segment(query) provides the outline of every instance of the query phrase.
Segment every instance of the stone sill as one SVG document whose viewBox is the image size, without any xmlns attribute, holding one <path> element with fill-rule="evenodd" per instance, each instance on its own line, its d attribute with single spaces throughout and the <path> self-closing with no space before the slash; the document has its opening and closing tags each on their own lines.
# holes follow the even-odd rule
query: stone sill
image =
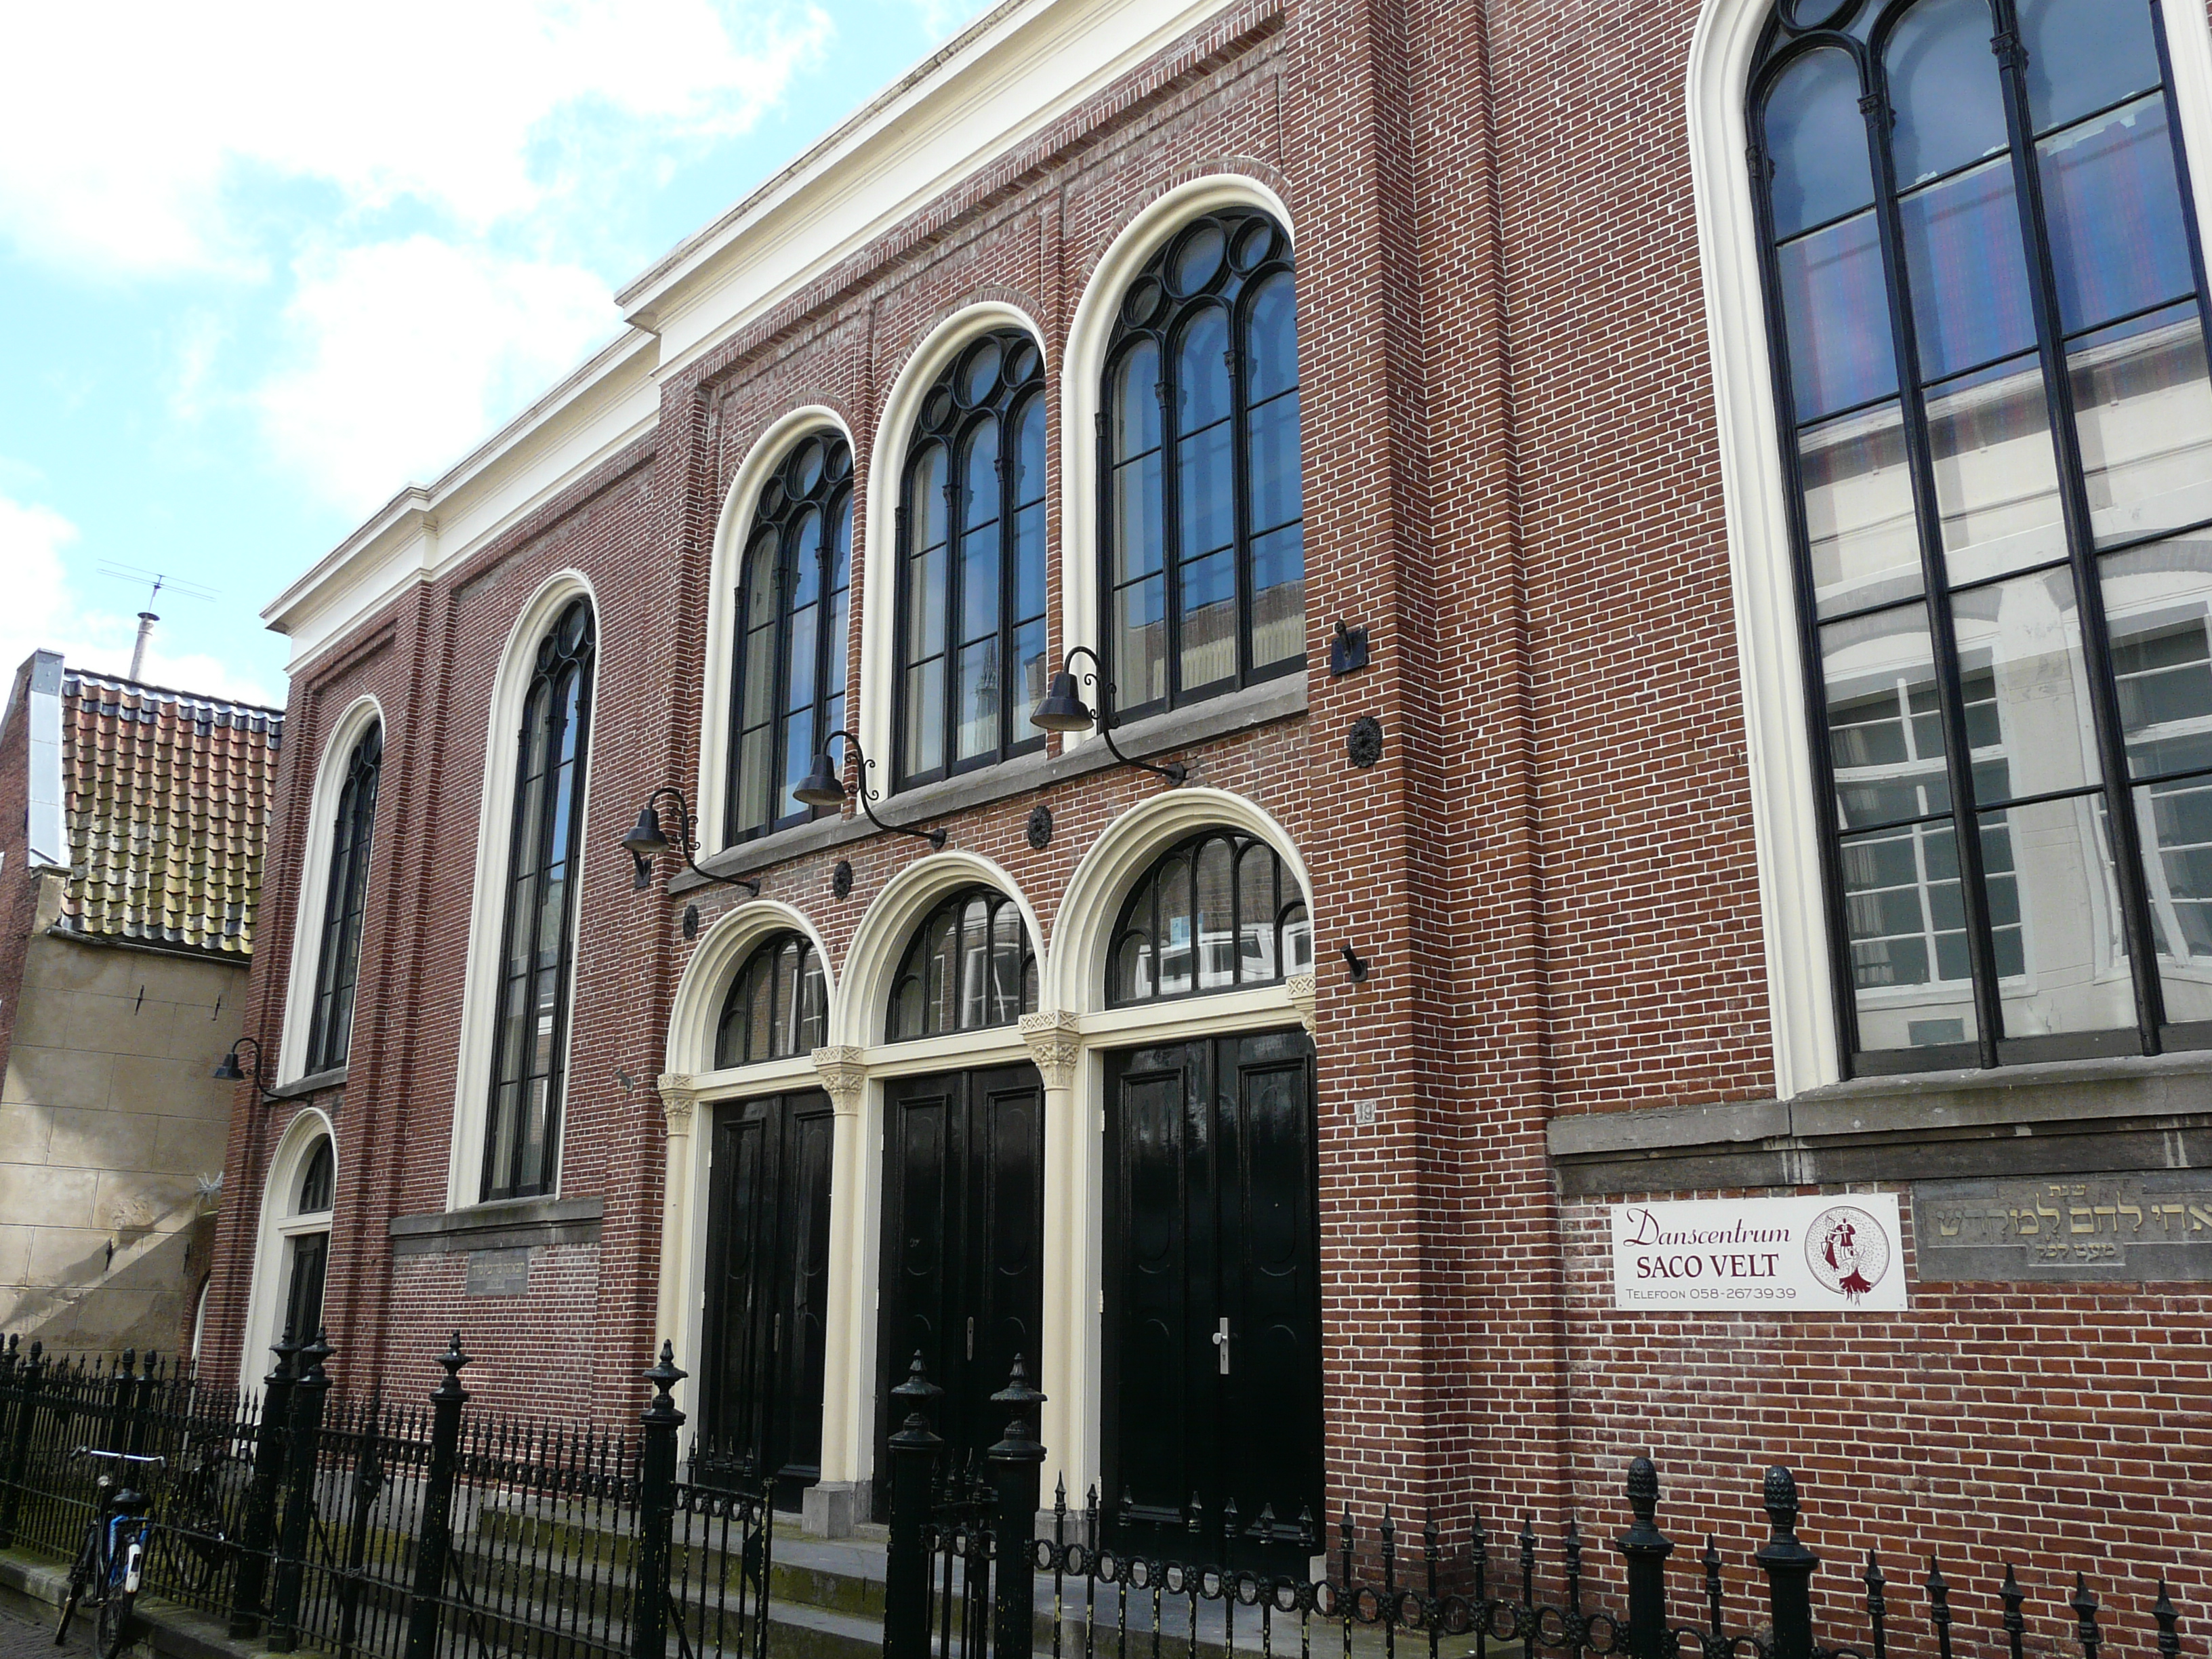
<svg viewBox="0 0 2212 1659">
<path fill-rule="evenodd" d="M 536 1198 L 486 1203 L 451 1211 L 392 1218 L 387 1225 L 393 1255 L 451 1254 L 485 1249 L 510 1249 L 561 1243 L 596 1243 L 599 1239 L 604 1211 L 602 1197 Z"/>
<path fill-rule="evenodd" d="M 342 1089 L 346 1083 L 348 1067 L 342 1066 L 307 1075 L 267 1091 L 273 1099 L 283 1101 L 301 1098 L 327 1090 Z"/>
<path fill-rule="evenodd" d="M 2212 1054 L 2193 1053 L 2048 1062 L 1999 1068 L 1851 1079 L 1808 1091 L 1792 1099 L 1693 1103 L 1555 1117 L 1547 1127 L 1547 1144 L 1568 1194 L 1881 1180 L 2212 1167 Z"/>
<path fill-rule="evenodd" d="M 1038 753 L 895 794 L 872 805 L 892 824 L 927 830 L 933 821 L 1118 765 L 1103 742 L 1094 738 L 1062 754 Z M 1306 713 L 1309 703 L 1304 674 L 1294 673 L 1115 729 L 1115 742 L 1133 757 L 1149 759 Z M 853 816 L 817 820 L 720 852 L 700 860 L 710 878 L 743 875 L 883 833 L 854 807 Z M 708 884 L 708 880 L 688 869 L 670 878 L 666 890 L 672 897 Z M 1202 762 L 1191 761 L 1194 781 L 1202 774 Z"/>
</svg>

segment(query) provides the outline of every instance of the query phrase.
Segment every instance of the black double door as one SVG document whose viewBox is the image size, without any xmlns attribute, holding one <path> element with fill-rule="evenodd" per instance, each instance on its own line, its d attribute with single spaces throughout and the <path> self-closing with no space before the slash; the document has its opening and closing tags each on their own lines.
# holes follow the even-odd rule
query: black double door
<svg viewBox="0 0 2212 1659">
<path fill-rule="evenodd" d="M 808 1091 L 721 1106 L 714 1113 L 711 1157 L 702 1426 L 696 1456 L 698 1478 L 773 1481 L 777 1507 L 796 1508 L 803 1489 L 820 1479 L 834 1115 L 826 1094 Z"/>
<path fill-rule="evenodd" d="M 1040 1078 L 1033 1065 L 1023 1064 L 898 1079 L 887 1085 L 876 1468 L 889 1468 L 884 1443 L 902 1419 L 890 1391 L 907 1378 L 915 1354 L 921 1354 L 930 1381 L 942 1389 L 934 1426 L 953 1462 L 981 1455 L 1006 1431 L 1006 1413 L 989 1405 L 989 1396 L 1006 1387 L 1014 1358 L 1023 1357 L 1034 1387 L 1038 1376 L 1042 1292 L 1043 1103 Z M 888 1494 L 879 1480 L 875 1494 L 879 1516 Z"/>
<path fill-rule="evenodd" d="M 1257 1528 L 1264 1509 L 1287 1534 L 1306 1512 L 1318 1530 L 1324 1516 L 1316 1154 L 1311 1049 L 1304 1033 L 1292 1030 L 1139 1048 L 1108 1057 L 1105 1188 L 1103 1471 L 1109 1540 L 1121 1548 L 1188 1556 L 1191 1504 L 1200 1504 L 1201 1536 L 1223 1540 L 1224 1504 L 1234 1499 L 1238 1532 L 1232 1563 L 1297 1572 L 1321 1546 L 1265 1540 Z"/>
</svg>

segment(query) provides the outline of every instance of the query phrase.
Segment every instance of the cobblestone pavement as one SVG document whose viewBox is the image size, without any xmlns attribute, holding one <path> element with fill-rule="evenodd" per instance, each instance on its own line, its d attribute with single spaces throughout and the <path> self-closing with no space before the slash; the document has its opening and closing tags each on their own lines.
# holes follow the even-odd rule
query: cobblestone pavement
<svg viewBox="0 0 2212 1659">
<path fill-rule="evenodd" d="M 58 1648 L 53 1642 L 54 1610 L 11 1594 L 0 1597 L 0 1659 L 56 1659 L 58 1655 L 81 1659 L 93 1651 L 94 1620 L 82 1613 L 73 1622 L 67 1644 Z"/>
</svg>

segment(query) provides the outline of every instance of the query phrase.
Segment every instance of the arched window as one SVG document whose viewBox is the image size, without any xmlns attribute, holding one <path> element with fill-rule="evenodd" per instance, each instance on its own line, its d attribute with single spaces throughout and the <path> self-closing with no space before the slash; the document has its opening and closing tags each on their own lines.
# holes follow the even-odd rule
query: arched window
<svg viewBox="0 0 2212 1659">
<path fill-rule="evenodd" d="M 1289 238 L 1264 214 L 1233 209 L 1187 225 L 1152 259 L 1125 294 L 1108 352 L 1101 447 L 1103 632 L 1121 716 L 1183 702 L 1302 668 L 1305 646 L 1301 464 L 1296 301 Z"/>
<path fill-rule="evenodd" d="M 1783 428 L 1824 834 L 1829 926 L 1846 1074 L 2143 1049 L 2212 1041 L 2212 386 L 2207 380 L 2204 267 L 2181 179 L 2177 121 L 2154 5 L 2094 0 L 1781 0 L 1749 88 L 1775 383 Z"/>
<path fill-rule="evenodd" d="M 1215 829 L 1188 838 L 1164 854 L 1133 890 L 1117 920 L 1109 967 L 1108 1000 L 1115 1006 L 1273 982 L 1312 969 L 1311 926 L 1299 885 L 1271 847 L 1240 832 Z"/>
<path fill-rule="evenodd" d="M 1045 407 L 1042 358 L 1035 342 L 1018 330 L 1000 330 L 972 343 L 952 361 L 923 398 L 908 458 L 900 514 L 899 656 L 896 781 L 908 787 L 1041 747 L 1044 738 L 1026 717 L 1044 692 L 1046 674 Z"/>
<path fill-rule="evenodd" d="M 554 1183 L 565 1066 L 574 934 L 574 890 L 594 653 L 593 619 L 588 603 L 579 598 L 564 609 L 540 641 L 524 703 L 511 825 L 483 1195 L 490 1200 L 545 1193 Z"/>
<path fill-rule="evenodd" d="M 334 1186 L 334 1157 L 331 1139 L 326 1135 L 319 1138 L 307 1158 L 289 1212 L 279 1225 L 287 1240 L 283 1312 L 280 1334 L 290 1333 L 307 1341 L 322 1328 L 324 1291 L 327 1273 Z"/>
<path fill-rule="evenodd" d="M 305 1214 L 328 1211 L 332 1208 L 334 1183 L 334 1156 L 331 1140 L 325 1136 L 318 1142 L 307 1159 L 298 1186 L 294 1214 Z"/>
<path fill-rule="evenodd" d="M 890 1035 L 893 1041 L 1010 1024 L 1036 1008 L 1038 976 L 1034 949 L 1018 907 L 1011 897 L 990 887 L 975 886 L 955 893 L 939 903 L 915 932 L 902 961 L 890 1000 Z"/>
<path fill-rule="evenodd" d="M 847 442 L 834 433 L 823 431 L 799 441 L 761 489 L 746 546 L 737 597 L 740 621 L 732 668 L 734 704 L 726 835 L 731 843 L 805 822 L 815 811 L 795 802 L 790 792 L 805 775 L 828 734 L 843 726 L 852 517 L 852 456 Z"/>
<path fill-rule="evenodd" d="M 825 1041 L 827 992 L 823 971 L 809 939 L 794 931 L 771 935 L 751 951 L 732 981 L 717 1024 L 714 1066 L 720 1068 L 811 1053 Z"/>
<path fill-rule="evenodd" d="M 305 1071 L 310 1074 L 343 1066 L 347 1061 L 381 757 L 381 726 L 374 723 L 352 748 L 335 811 L 331 853 Z"/>
</svg>

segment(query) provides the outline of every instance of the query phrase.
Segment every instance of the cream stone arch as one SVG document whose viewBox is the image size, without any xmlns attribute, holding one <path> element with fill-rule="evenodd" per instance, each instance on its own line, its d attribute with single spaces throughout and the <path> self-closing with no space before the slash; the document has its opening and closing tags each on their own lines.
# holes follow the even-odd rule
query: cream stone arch
<svg viewBox="0 0 2212 1659">
<path fill-rule="evenodd" d="M 386 724 L 380 702 L 373 696 L 362 695 L 346 706 L 331 726 L 319 757 L 312 787 L 301 885 L 298 889 L 275 1081 L 281 1086 L 303 1077 L 320 957 L 320 943 L 328 902 L 336 811 L 352 750 L 371 727 Z M 375 878 L 375 849 L 372 840 L 369 878 Z"/>
<path fill-rule="evenodd" d="M 1690 46 L 1685 84 L 1693 204 L 1701 258 L 1743 703 L 1778 1096 L 1786 1098 L 1841 1076 L 1818 851 L 1818 816 L 1790 559 L 1787 498 L 1780 460 L 1751 179 L 1747 166 L 1748 72 L 1773 0 L 1703 0 Z M 2160 0 L 2199 228 L 2212 233 L 2212 25 L 2200 0 Z"/>
<path fill-rule="evenodd" d="M 1052 370 L 1044 333 L 1033 316 L 1013 304 L 994 300 L 968 304 L 935 326 L 910 356 L 890 387 L 878 422 L 868 470 L 869 506 L 865 531 L 866 580 L 863 590 L 861 652 L 857 731 L 865 753 L 876 763 L 872 781 L 888 793 L 894 776 L 893 712 L 896 699 L 897 513 L 910 437 L 926 392 L 949 361 L 972 339 L 997 329 L 1018 328 L 1027 332 L 1045 356 L 1048 380 Z"/>
<path fill-rule="evenodd" d="M 672 1000 L 665 1043 L 665 1072 L 657 1083 L 664 1110 L 665 1173 L 657 1319 L 659 1334 L 674 1342 L 678 1364 L 696 1376 L 702 1374 L 711 1151 L 697 1108 L 786 1091 L 820 1086 L 812 1054 L 804 1053 L 742 1066 L 717 1068 L 714 1064 L 715 1030 L 732 981 L 757 945 L 775 935 L 793 931 L 810 941 L 823 971 L 828 1003 L 834 1009 L 838 987 L 823 937 L 811 918 L 788 904 L 758 899 L 742 903 L 715 920 L 687 962 Z M 832 1237 L 837 1238 L 842 1151 L 833 1146 Z M 833 1295 L 829 1339 L 836 1340 L 839 1301 Z M 830 1273 L 834 1285 L 840 1267 L 834 1243 Z M 842 1120 L 835 1131 L 838 1143 L 848 1138 Z"/>
<path fill-rule="evenodd" d="M 592 680 L 594 708 L 604 677 L 607 642 L 599 629 L 601 608 L 588 578 L 569 568 L 549 576 L 519 611 L 500 659 L 489 703 L 457 1067 L 447 1200 L 449 1210 L 481 1202 L 481 1172 L 487 1117 L 495 1010 L 517 755 L 516 738 L 539 641 L 569 601 L 581 596 L 592 607 L 595 632 Z M 591 780 L 602 744 L 588 738 L 577 807 L 579 845 L 590 848 Z M 567 1159 L 556 1156 L 556 1191 L 565 1175 Z M 568 1036 L 573 1049 L 574 1022 L 571 1019 Z M 580 926 L 582 905 L 578 903 L 574 926 Z"/>
<path fill-rule="evenodd" d="M 258 1391 L 272 1363 L 270 1349 L 283 1334 L 276 1328 L 288 1293 L 289 1242 L 301 1232 L 331 1231 L 331 1212 L 295 1217 L 290 1212 L 290 1200 L 304 1172 L 307 1158 L 318 1143 L 327 1139 L 332 1146 L 334 1201 L 337 1187 L 336 1135 L 331 1118 L 319 1108 L 309 1106 L 296 1112 L 284 1129 L 273 1152 L 260 1196 L 252 1269 L 240 1365 L 241 1390 Z"/>
<path fill-rule="evenodd" d="M 752 515 L 763 484 L 799 439 L 823 430 L 835 431 L 859 457 L 851 430 L 842 415 L 823 404 L 807 404 L 789 411 L 769 424 L 755 441 L 734 477 L 720 512 L 711 550 L 699 769 L 694 797 L 698 817 L 697 833 L 702 851 L 726 848 L 733 692 L 732 672 L 738 633 L 736 588 Z M 848 675 L 848 707 L 852 707 L 853 687 Z"/>
<path fill-rule="evenodd" d="M 1073 313 L 1060 367 L 1061 597 L 1061 652 L 1080 644 L 1100 650 L 1097 517 L 1098 467 L 1097 438 L 1106 352 L 1124 291 L 1156 252 L 1184 222 L 1206 213 L 1237 206 L 1261 210 L 1273 217 L 1296 246 L 1297 229 L 1282 198 L 1263 182 L 1249 175 L 1224 171 L 1191 179 L 1165 192 L 1139 210 L 1110 245 L 1093 270 Z M 1085 736 L 1062 738 L 1064 747 L 1095 739 Z"/>
<path fill-rule="evenodd" d="M 1013 1028 L 998 1028 L 997 1038 L 988 1030 L 886 1044 L 889 1000 L 901 960 L 915 931 L 933 904 L 951 891 L 976 884 L 1002 890 L 1016 902 L 1038 957 L 1041 1004 L 1047 954 L 1044 934 L 1030 899 L 1015 879 L 1000 864 L 971 852 L 947 848 L 908 864 L 881 890 L 858 926 L 845 957 L 846 994 L 833 1006 L 831 1042 L 865 1049 L 886 1049 L 882 1058 L 897 1065 L 898 1057 L 928 1053 L 950 1044 L 965 1057 L 981 1042 L 1001 1041 L 1018 1049 L 1020 1039 Z"/>
</svg>

